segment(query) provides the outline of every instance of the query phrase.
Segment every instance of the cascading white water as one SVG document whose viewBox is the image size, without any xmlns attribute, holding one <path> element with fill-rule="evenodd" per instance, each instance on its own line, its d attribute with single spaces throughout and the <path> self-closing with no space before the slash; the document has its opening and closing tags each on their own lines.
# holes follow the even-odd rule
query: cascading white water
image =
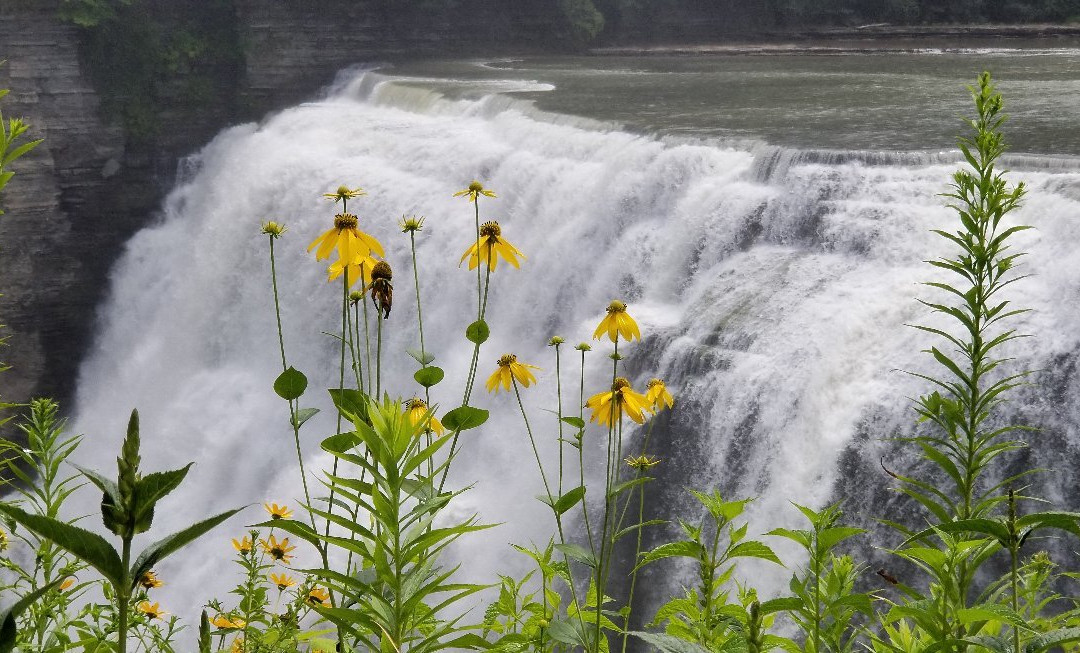
<svg viewBox="0 0 1080 653">
<path fill-rule="evenodd" d="M 554 381 L 554 351 L 544 345 L 553 334 L 565 337 L 563 380 L 566 405 L 577 406 L 578 341 L 587 341 L 610 298 L 624 298 L 646 339 L 622 348 L 638 389 L 652 376 L 663 376 L 678 399 L 676 411 L 652 442 L 672 487 L 662 490 L 675 510 L 684 485 L 759 496 L 750 513 L 754 532 L 799 522 L 788 500 L 818 506 L 833 498 L 842 456 L 850 449 L 876 465 L 877 442 L 911 420 L 907 400 L 926 388 L 895 369 L 929 369 L 918 352 L 929 340 L 904 323 L 933 321 L 914 299 L 932 273 L 922 261 L 949 251 L 929 230 L 952 223 L 940 197 L 957 162 L 952 154 L 879 155 L 805 152 L 628 134 L 610 125 L 541 113 L 502 94 L 456 100 L 367 71 L 346 79 L 325 98 L 222 133 L 193 159 L 190 174 L 168 197 L 158 221 L 133 237 L 116 268 L 95 344 L 80 373 L 74 428 L 86 435 L 79 462 L 111 471 L 129 411 L 136 406 L 142 415 L 144 467 L 158 470 L 197 461 L 185 485 L 159 507 L 153 533 L 161 535 L 214 511 L 267 500 L 296 506 L 301 494 L 286 405 L 270 389 L 279 369 L 266 240 L 258 226 L 270 218 L 290 227 L 277 247 L 287 357 L 312 383 L 301 404 L 324 409 L 301 433 L 309 471 L 328 466 L 317 444 L 335 429 L 325 388 L 338 386 L 338 345 L 330 334 L 340 328 L 340 286 L 325 282 L 325 267 L 303 249 L 331 224 L 334 207 L 320 196 L 342 184 L 364 186 L 369 196 L 349 203 L 365 230 L 382 240 L 395 271 L 395 306 L 385 326 L 383 387 L 406 398 L 417 390 L 406 348 L 417 344 L 408 239 L 395 224 L 402 213 L 427 216 L 418 243 L 427 346 L 448 373 L 432 396 L 444 409 L 458 404 L 471 351 L 462 333 L 475 316 L 475 276 L 457 263 L 473 236 L 472 206 L 450 195 L 478 178 L 500 198 L 481 202 L 482 219 L 499 219 L 505 236 L 529 256 L 521 270 L 500 267 L 493 276 L 489 320 L 494 334 L 481 350 L 481 382 L 504 351 L 542 367 L 539 386 L 525 391 L 525 401 L 549 462 L 555 457 Z M 1039 227 L 1019 238 L 1034 277 L 1017 286 L 1012 298 L 1036 311 L 1023 319 L 1023 328 L 1040 337 L 1016 343 L 1012 352 L 1037 367 L 1077 358 L 1080 320 L 1080 221 L 1080 162 L 1035 157 L 1015 162 L 1031 193 L 1015 220 Z M 471 403 L 493 411 L 484 428 L 465 433 L 452 481 L 458 487 L 476 482 L 455 509 L 506 525 L 473 537 L 462 551 L 466 573 L 485 583 L 520 567 L 505 544 L 546 540 L 552 528 L 534 498 L 542 490 L 513 397 L 479 392 Z M 162 606 L 193 620 L 201 603 L 235 585 L 228 540 L 266 517 L 257 505 L 160 567 Z M 1075 371 L 1065 375 L 1063 437 L 1073 448 L 1080 440 Z M 610 372 L 607 347 L 596 342 L 587 357 L 586 395 L 605 389 Z M 314 551 L 300 549 L 299 568 L 316 563 Z M 586 439 L 596 455 L 601 433 L 593 430 Z"/>
</svg>

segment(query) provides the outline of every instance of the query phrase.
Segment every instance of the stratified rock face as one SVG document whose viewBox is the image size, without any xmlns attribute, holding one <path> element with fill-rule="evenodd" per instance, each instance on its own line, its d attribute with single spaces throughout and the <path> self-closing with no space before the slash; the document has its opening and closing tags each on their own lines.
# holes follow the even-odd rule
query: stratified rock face
<svg viewBox="0 0 1080 653">
<path fill-rule="evenodd" d="M 79 65 L 77 29 L 60 23 L 55 17 L 55 9 L 40 6 L 34 11 L 0 12 L 0 58 L 8 60 L 0 69 L 0 87 L 12 91 L 0 104 L 5 117 L 22 117 L 31 124 L 30 137 L 46 139 L 44 143 L 11 166 L 15 176 L 0 198 L 5 214 L 0 219 L 0 320 L 7 327 L 3 332 L 11 338 L 1 357 L 14 368 L 0 377 L 0 395 L 6 400 L 23 401 L 41 392 L 64 397 L 72 389 L 75 367 L 90 328 L 95 305 L 102 292 L 108 261 L 103 259 L 117 251 L 118 223 L 102 210 L 104 194 L 121 191 L 116 185 L 122 169 L 123 137 L 118 129 L 106 127 L 100 119 L 97 96 Z"/>
</svg>

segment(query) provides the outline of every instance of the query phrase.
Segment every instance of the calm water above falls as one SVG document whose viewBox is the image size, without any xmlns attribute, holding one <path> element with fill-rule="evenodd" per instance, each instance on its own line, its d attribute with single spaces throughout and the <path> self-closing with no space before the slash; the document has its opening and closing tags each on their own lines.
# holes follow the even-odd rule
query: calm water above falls
<svg viewBox="0 0 1080 653">
<path fill-rule="evenodd" d="M 686 485 L 760 497 L 749 514 L 755 533 L 799 521 L 788 500 L 818 505 L 844 495 L 856 520 L 895 510 L 877 456 L 903 469 L 907 460 L 880 441 L 912 423 L 907 399 L 925 388 L 895 369 L 925 370 L 925 337 L 902 324 L 927 319 L 913 299 L 931 273 L 922 260 L 948 251 L 928 232 L 952 219 L 939 198 L 957 161 L 949 146 L 958 115 L 969 112 L 962 87 L 981 67 L 996 69 L 1014 117 L 1015 174 L 1030 185 L 1030 197 L 1015 218 L 1039 227 L 1022 238 L 1033 277 L 1017 285 L 1012 299 L 1033 309 L 1022 328 L 1038 334 L 1010 352 L 1042 370 L 1041 386 L 1016 405 L 1021 417 L 1044 428 L 1034 439 L 1032 461 L 1055 469 L 1042 492 L 1060 501 L 1073 492 L 1080 432 L 1080 329 L 1080 164 L 1076 159 L 1077 53 L 1070 51 L 1027 56 L 970 54 L 672 59 L 565 58 L 480 65 L 452 62 L 346 74 L 325 98 L 222 133 L 190 161 L 189 172 L 165 202 L 159 222 L 136 235 L 116 267 L 96 346 L 81 371 L 75 428 L 87 434 L 81 461 L 111 470 L 127 414 L 136 405 L 143 417 L 146 466 L 157 468 L 198 460 L 187 485 L 157 513 L 159 534 L 213 510 L 266 500 L 295 504 L 300 494 L 285 406 L 270 390 L 278 365 L 262 219 L 282 219 L 291 228 L 278 248 L 289 360 L 312 379 L 305 403 L 325 410 L 304 427 L 304 449 L 313 467 L 328 464 L 317 443 L 334 429 L 321 388 L 336 386 L 336 347 L 322 332 L 336 328 L 338 292 L 303 248 L 330 223 L 332 209 L 318 196 L 344 182 L 363 185 L 369 194 L 355 207 L 396 268 L 398 291 L 385 342 L 387 388 L 411 395 L 413 362 L 403 352 L 416 342 L 407 242 L 394 223 L 403 212 L 428 216 L 419 244 L 428 346 L 448 373 L 433 398 L 448 407 L 458 396 L 470 354 L 460 333 L 471 322 L 472 276 L 456 266 L 473 227 L 470 206 L 449 196 L 477 177 L 500 194 L 481 208 L 529 258 L 521 270 L 498 270 L 492 289 L 492 339 L 482 349 L 481 375 L 506 351 L 544 368 L 525 400 L 552 461 L 554 385 L 553 333 L 572 343 L 587 339 L 611 297 L 626 298 L 646 337 L 624 351 L 634 384 L 662 375 L 680 402 L 654 435 L 664 481 L 654 496 L 671 510 L 681 509 Z M 466 571 L 484 580 L 520 568 L 505 543 L 546 540 L 550 529 L 533 499 L 541 489 L 511 397 L 482 394 L 474 403 L 494 411 L 489 425 L 468 435 L 454 482 L 476 483 L 459 508 L 506 525 L 476 537 L 463 553 Z M 160 569 L 163 607 L 192 619 L 202 601 L 228 591 L 228 539 L 263 517 L 257 508 Z M 586 364 L 587 394 L 602 389 L 609 362 L 598 345 Z M 760 576 L 766 594 L 784 586 L 787 571 Z M 590 432 L 590 456 L 600 456 L 599 432 Z M 905 110 L 904 94 L 913 94 L 923 110 Z M 572 362 L 563 381 L 576 391 Z M 309 550 L 298 565 L 315 562 Z"/>
</svg>

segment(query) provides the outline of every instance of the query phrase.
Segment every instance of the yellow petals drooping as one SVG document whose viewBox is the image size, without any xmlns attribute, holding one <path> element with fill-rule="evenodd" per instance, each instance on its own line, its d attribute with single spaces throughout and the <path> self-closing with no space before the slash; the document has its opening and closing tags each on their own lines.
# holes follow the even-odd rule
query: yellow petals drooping
<svg viewBox="0 0 1080 653">
<path fill-rule="evenodd" d="M 264 503 L 264 508 L 270 515 L 272 519 L 288 519 L 292 517 L 293 513 L 287 506 L 282 505 L 280 506 L 275 503 Z"/>
<path fill-rule="evenodd" d="M 655 412 L 672 407 L 674 402 L 673 397 L 666 387 L 665 383 L 661 379 L 653 378 L 648 383 L 646 397 Z"/>
<path fill-rule="evenodd" d="M 500 386 L 509 391 L 514 381 L 527 388 L 537 381 L 529 369 L 540 369 L 539 367 L 518 362 L 515 354 L 507 354 L 500 357 L 496 371 L 490 376 L 486 383 L 487 391 L 497 393 Z"/>
<path fill-rule="evenodd" d="M 222 630 L 238 630 L 246 627 L 246 622 L 242 619 L 238 617 L 233 617 L 231 618 L 221 614 L 217 615 L 211 620 L 211 624 L 215 627 Z"/>
<path fill-rule="evenodd" d="M 652 412 L 647 398 L 639 393 L 633 391 L 628 380 L 622 377 L 617 377 L 614 382 L 611 391 L 603 392 L 594 395 L 587 400 L 586 406 L 592 410 L 590 420 L 609 427 L 622 418 L 624 412 L 634 421 L 640 424 L 644 422 L 646 412 Z"/>
<path fill-rule="evenodd" d="M 493 198 L 497 197 L 493 191 L 486 190 L 479 181 L 473 180 L 466 189 L 454 193 L 453 197 L 468 197 L 470 202 L 476 202 L 480 195 Z"/>
<path fill-rule="evenodd" d="M 612 342 L 616 342 L 620 334 L 626 341 L 641 338 L 639 327 L 626 311 L 626 304 L 617 300 L 613 300 L 606 310 L 607 315 L 600 323 L 594 333 L 594 339 L 601 339 L 605 332 Z"/>
<path fill-rule="evenodd" d="M 244 536 L 242 540 L 232 539 L 232 544 L 235 549 L 242 554 L 247 554 L 252 551 L 253 545 L 251 538 L 248 536 Z"/>
<path fill-rule="evenodd" d="M 493 221 L 484 223 L 480 229 L 480 239 L 462 255 L 459 265 L 469 258 L 469 269 L 472 270 L 482 263 L 486 263 L 493 272 L 496 268 L 500 257 L 516 268 L 520 268 L 520 261 L 526 258 L 517 248 L 502 238 L 500 225 Z"/>
<path fill-rule="evenodd" d="M 626 458 L 625 463 L 630 467 L 638 471 L 646 471 L 659 464 L 662 460 L 643 454 L 635 457 L 631 456 Z"/>
<path fill-rule="evenodd" d="M 348 282 L 350 287 L 360 280 L 370 279 L 372 271 L 377 262 L 376 259 L 370 256 L 366 256 L 355 259 L 352 263 L 345 264 L 340 258 L 328 267 L 328 282 L 334 281 L 344 273 L 347 274 Z"/>
<path fill-rule="evenodd" d="M 308 246 L 307 251 L 316 250 L 316 260 L 322 260 L 328 258 L 333 251 L 337 249 L 340 261 L 350 264 L 360 257 L 368 256 L 373 253 L 380 257 L 384 256 L 384 250 L 380 243 L 373 237 L 357 229 L 358 221 L 357 216 L 347 213 L 343 213 L 335 216 L 333 227 L 319 236 Z"/>
<path fill-rule="evenodd" d="M 149 604 L 149 601 L 143 601 L 137 605 L 137 610 L 150 619 L 161 619 L 168 613 L 161 609 L 158 603 Z"/>
<path fill-rule="evenodd" d="M 151 570 L 146 572 L 139 577 L 138 582 L 142 587 L 148 590 L 161 587 L 164 583 L 156 577 L 155 573 Z"/>
<path fill-rule="evenodd" d="M 310 590 L 307 599 L 309 603 L 317 605 L 324 605 L 328 604 L 329 598 L 329 594 L 325 588 L 315 587 Z"/>
<path fill-rule="evenodd" d="M 272 583 L 281 591 L 283 591 L 289 587 L 296 585 L 296 581 L 291 577 L 284 573 L 280 574 L 275 574 L 271 573 L 269 577 Z"/>
<path fill-rule="evenodd" d="M 421 424 L 428 412 L 428 407 L 424 400 L 418 398 L 414 398 L 405 403 L 405 411 L 412 425 L 416 426 Z M 432 413 L 425 427 L 440 436 L 445 432 L 445 428 Z"/>
<path fill-rule="evenodd" d="M 295 550 L 296 546 L 289 546 L 289 538 L 283 538 L 279 543 L 272 534 L 268 539 L 260 541 L 260 545 L 265 553 L 269 554 L 274 560 L 279 561 L 285 564 L 290 563 L 292 556 L 291 551 Z"/>
</svg>

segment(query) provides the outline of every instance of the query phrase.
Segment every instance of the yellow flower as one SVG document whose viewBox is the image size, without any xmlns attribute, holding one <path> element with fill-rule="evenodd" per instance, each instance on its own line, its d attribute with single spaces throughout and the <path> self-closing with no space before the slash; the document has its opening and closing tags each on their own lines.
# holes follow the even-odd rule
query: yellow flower
<svg viewBox="0 0 1080 653">
<path fill-rule="evenodd" d="M 614 382 L 611 391 L 603 392 L 594 395 L 588 399 L 585 405 L 593 411 L 590 420 L 605 426 L 611 426 L 614 420 L 620 420 L 624 411 L 634 421 L 640 424 L 644 422 L 644 412 L 652 412 L 645 396 L 633 391 L 628 380 L 622 377 L 617 377 Z"/>
<path fill-rule="evenodd" d="M 498 259 L 501 257 L 516 268 L 520 268 L 519 258 L 523 260 L 526 258 L 519 250 L 507 241 L 501 238 L 501 228 L 497 222 L 485 222 L 480 229 L 480 239 L 462 255 L 459 265 L 469 258 L 469 270 L 474 270 L 480 263 L 486 263 L 492 271 L 496 270 Z"/>
<path fill-rule="evenodd" d="M 233 641 L 231 649 L 231 653 L 244 653 L 245 649 L 245 642 L 243 637 L 238 637 Z"/>
<path fill-rule="evenodd" d="M 358 281 L 370 278 L 373 268 L 377 263 L 376 259 L 370 256 L 361 256 L 350 263 L 346 264 L 340 258 L 328 267 L 328 282 L 334 281 L 343 273 L 347 274 L 348 283 L 351 288 Z M 362 297 L 362 291 L 359 296 Z"/>
<path fill-rule="evenodd" d="M 407 217 L 403 215 L 399 225 L 402 229 L 402 233 L 408 233 L 421 231 L 425 220 L 423 216 L 416 217 L 415 215 Z"/>
<path fill-rule="evenodd" d="M 59 589 L 61 591 L 65 591 L 71 588 L 75 584 L 75 579 L 71 577 L 67 578 L 60 584 Z"/>
<path fill-rule="evenodd" d="M 4 530 L 0 529 L 0 552 L 6 551 L 9 547 L 9 540 L 7 535 Z"/>
<path fill-rule="evenodd" d="M 536 366 L 517 362 L 516 354 L 506 354 L 499 358 L 497 370 L 489 377 L 486 383 L 486 389 L 497 394 L 500 385 L 508 392 L 515 380 L 526 388 L 537 381 L 529 369 L 541 369 Z"/>
<path fill-rule="evenodd" d="M 158 603 L 149 604 L 149 601 L 142 601 L 137 607 L 137 609 L 150 619 L 162 619 L 168 613 L 161 609 L 160 608 Z"/>
<path fill-rule="evenodd" d="M 647 387 L 646 399 L 651 405 L 654 411 L 658 412 L 665 407 L 670 408 L 673 406 L 673 397 L 667 389 L 665 384 L 661 379 L 653 378 L 648 382 Z"/>
<path fill-rule="evenodd" d="M 553 336 L 548 342 L 548 346 L 552 346 L 557 347 L 564 343 L 566 341 L 562 337 L 558 336 Z"/>
<path fill-rule="evenodd" d="M 575 349 L 582 352 L 587 352 L 592 350 L 591 345 L 586 342 L 582 342 L 575 346 Z"/>
<path fill-rule="evenodd" d="M 626 464 L 633 469 L 640 471 L 646 471 L 661 462 L 661 460 L 644 454 L 636 457 L 632 456 L 625 459 Z"/>
<path fill-rule="evenodd" d="M 280 223 L 273 221 L 269 221 L 262 224 L 261 233 L 269 236 L 273 239 L 279 238 L 287 231 L 287 227 Z"/>
<path fill-rule="evenodd" d="M 326 589 L 315 587 L 309 591 L 307 598 L 308 602 L 319 605 L 326 605 L 329 600 L 329 595 Z"/>
<path fill-rule="evenodd" d="M 377 311 L 382 311 L 384 320 L 388 318 L 391 309 L 393 297 L 392 270 L 389 264 L 385 261 L 378 261 L 371 269 L 371 282 L 364 291 L 370 291 L 373 303 Z"/>
<path fill-rule="evenodd" d="M 467 196 L 470 202 L 475 202 L 481 195 L 494 198 L 496 197 L 495 193 L 492 191 L 484 189 L 483 185 L 479 182 L 475 180 L 469 184 L 468 188 L 458 192 L 454 193 L 453 197 L 460 197 Z"/>
<path fill-rule="evenodd" d="M 249 554 L 252 550 L 253 544 L 251 538 L 248 536 L 243 536 L 242 540 L 232 539 L 232 544 L 236 550 L 242 554 Z"/>
<path fill-rule="evenodd" d="M 279 543 L 272 534 L 268 539 L 260 541 L 260 545 L 265 553 L 267 553 L 275 560 L 288 564 L 293 556 L 290 552 L 297 548 L 294 546 L 289 546 L 289 538 L 283 538 Z"/>
<path fill-rule="evenodd" d="M 606 310 L 607 314 L 594 332 L 594 339 L 601 339 L 605 331 L 612 342 L 616 342 L 619 335 L 622 335 L 623 339 L 628 341 L 641 338 L 640 331 L 636 322 L 626 312 L 626 305 L 621 301 L 613 300 Z"/>
<path fill-rule="evenodd" d="M 420 424 L 429 411 L 425 400 L 414 398 L 405 403 L 405 411 L 412 425 L 416 426 Z M 441 435 L 445 432 L 445 428 L 432 413 L 424 428 L 434 431 L 437 435 Z"/>
<path fill-rule="evenodd" d="M 288 519 L 292 517 L 293 513 L 288 507 L 284 505 L 280 506 L 275 503 L 264 503 L 264 508 L 270 515 L 272 519 Z"/>
<path fill-rule="evenodd" d="M 156 577 L 155 573 L 151 570 L 146 572 L 140 576 L 138 583 L 144 588 L 148 590 L 160 587 L 164 584 L 162 581 Z"/>
<path fill-rule="evenodd" d="M 346 185 L 342 185 L 337 188 L 335 192 L 322 194 L 324 198 L 335 201 L 335 203 L 339 201 L 345 201 L 366 195 L 366 193 L 362 188 L 349 189 Z"/>
<path fill-rule="evenodd" d="M 281 591 L 283 591 L 289 587 L 296 585 L 296 581 L 291 577 L 286 574 L 275 574 L 271 573 L 269 577 L 272 583 Z"/>
<path fill-rule="evenodd" d="M 329 257 L 330 253 L 336 248 L 339 254 L 339 259 L 347 263 L 352 263 L 359 257 L 366 256 L 373 252 L 380 257 L 384 256 L 384 251 L 380 243 L 373 237 L 357 229 L 358 221 L 357 216 L 347 213 L 343 213 L 335 216 L 333 227 L 319 236 L 308 246 L 307 251 L 316 250 L 316 257 L 318 261 Z"/>
<path fill-rule="evenodd" d="M 219 629 L 226 630 L 238 630 L 246 627 L 246 622 L 242 619 L 238 617 L 230 618 L 220 614 L 211 619 L 212 625 Z"/>
</svg>

